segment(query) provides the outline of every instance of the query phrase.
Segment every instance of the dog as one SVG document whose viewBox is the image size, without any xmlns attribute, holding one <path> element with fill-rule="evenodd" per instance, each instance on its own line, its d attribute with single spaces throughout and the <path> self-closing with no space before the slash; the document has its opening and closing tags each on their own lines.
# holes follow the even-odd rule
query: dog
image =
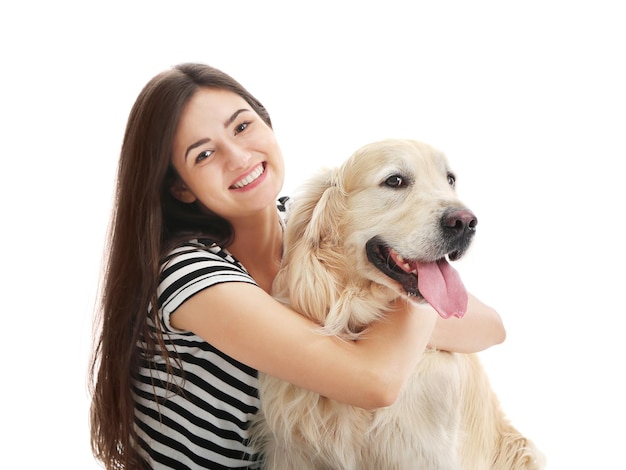
<svg viewBox="0 0 626 470">
<path fill-rule="evenodd" d="M 402 295 L 414 302 L 429 302 L 444 318 L 464 315 L 468 296 L 456 271 L 447 262 L 459 259 L 469 248 L 478 220 L 456 195 L 455 177 L 444 154 L 431 146 L 414 140 L 388 139 L 364 145 L 339 167 L 315 175 L 295 197 L 285 226 L 283 263 L 272 288 L 275 298 L 319 323 L 324 334 L 355 340 L 369 325 L 389 313 L 391 302 Z M 428 349 L 394 405 L 371 411 L 339 403 L 260 372 L 259 377 L 260 412 L 253 426 L 254 441 L 261 446 L 265 469 L 275 470 L 538 470 L 544 468 L 544 457 L 527 438 L 520 434 L 507 420 L 477 356 Z"/>
</svg>

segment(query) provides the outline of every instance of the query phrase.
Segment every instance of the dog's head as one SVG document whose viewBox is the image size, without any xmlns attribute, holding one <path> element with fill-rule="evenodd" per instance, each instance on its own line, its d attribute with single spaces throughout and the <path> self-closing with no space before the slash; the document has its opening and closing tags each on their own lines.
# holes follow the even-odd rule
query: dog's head
<svg viewBox="0 0 626 470">
<path fill-rule="evenodd" d="M 461 257 L 468 248 L 476 229 L 477 219 L 459 200 L 455 191 L 455 177 L 444 154 L 425 144 L 409 140 L 385 140 L 369 144 L 356 151 L 342 166 L 312 179 L 308 187 L 294 200 L 295 209 L 287 226 L 285 242 L 287 247 L 286 263 L 299 263 L 299 259 L 289 259 L 291 244 L 305 248 L 297 254 L 305 264 L 300 271 L 311 268 L 304 260 L 304 252 L 318 265 L 316 269 L 333 272 L 335 296 L 340 296 L 343 288 L 374 283 L 397 295 L 405 295 L 417 300 L 425 299 L 444 317 L 464 314 L 467 303 L 467 294 L 456 272 L 447 262 Z"/>
</svg>

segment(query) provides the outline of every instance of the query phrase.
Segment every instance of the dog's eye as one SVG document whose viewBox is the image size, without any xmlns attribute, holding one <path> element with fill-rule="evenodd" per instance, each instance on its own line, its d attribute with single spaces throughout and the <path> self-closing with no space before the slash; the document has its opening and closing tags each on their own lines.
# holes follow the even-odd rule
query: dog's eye
<svg viewBox="0 0 626 470">
<path fill-rule="evenodd" d="M 404 178 L 400 175 L 391 175 L 393 176 L 389 176 L 384 182 L 384 186 L 385 185 L 392 188 L 399 188 L 407 186 L 407 183 Z"/>
<path fill-rule="evenodd" d="M 448 173 L 447 177 L 449 185 L 454 188 L 455 187 L 456 179 L 455 175 L 452 173 Z"/>
</svg>

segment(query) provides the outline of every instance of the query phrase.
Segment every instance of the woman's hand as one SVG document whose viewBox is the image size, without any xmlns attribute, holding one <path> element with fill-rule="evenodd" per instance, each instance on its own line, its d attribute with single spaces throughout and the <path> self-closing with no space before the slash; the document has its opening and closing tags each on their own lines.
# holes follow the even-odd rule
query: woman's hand
<svg viewBox="0 0 626 470">
<path fill-rule="evenodd" d="M 462 318 L 452 317 L 448 319 L 444 319 L 438 316 L 436 323 L 429 342 L 431 348 L 454 352 L 467 353 L 479 352 L 492 346 L 503 342 L 507 336 L 500 316 L 494 309 L 488 306 L 470 294 L 466 313 Z M 432 309 L 428 304 L 416 305 L 414 309 Z"/>
</svg>

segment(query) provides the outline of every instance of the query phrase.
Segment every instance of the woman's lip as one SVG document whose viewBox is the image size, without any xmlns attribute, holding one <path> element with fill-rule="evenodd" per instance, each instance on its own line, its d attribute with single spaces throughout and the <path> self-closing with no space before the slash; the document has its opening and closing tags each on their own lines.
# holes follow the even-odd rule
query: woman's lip
<svg viewBox="0 0 626 470">
<path fill-rule="evenodd" d="M 260 163 L 249 171 L 243 176 L 239 177 L 236 181 L 229 186 L 229 189 L 242 189 L 247 188 L 253 186 L 258 182 L 260 178 L 264 176 L 266 170 L 266 166 L 265 162 Z"/>
</svg>

